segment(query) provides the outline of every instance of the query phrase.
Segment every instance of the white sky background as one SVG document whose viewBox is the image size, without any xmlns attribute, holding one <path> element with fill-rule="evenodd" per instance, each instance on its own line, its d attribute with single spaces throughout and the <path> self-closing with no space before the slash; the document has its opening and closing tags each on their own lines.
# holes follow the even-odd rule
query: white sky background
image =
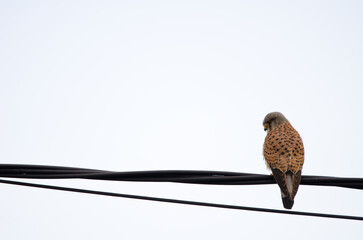
<svg viewBox="0 0 363 240">
<path fill-rule="evenodd" d="M 219 170 L 268 174 L 262 155 L 264 136 L 262 121 L 267 112 L 282 111 L 300 133 L 304 141 L 306 156 L 303 174 L 351 177 L 362 177 L 363 67 L 363 3 L 357 1 L 127 1 L 1 1 L 0 7 L 0 163 L 58 165 L 121 171 L 169 169 L 182 170 Z M 53 191 L 0 184 L 1 239 L 240 239 L 245 238 L 262 239 L 278 237 L 282 239 L 305 239 L 310 237 L 328 239 L 361 239 L 362 222 L 293 216 L 189 206 Z M 33 180 L 33 182 L 124 193 L 279 209 L 283 209 L 278 185 L 254 186 L 212 186 L 163 183 L 132 183 L 77 180 Z M 327 187 L 300 186 L 293 210 L 363 216 L 363 191 Z"/>
</svg>

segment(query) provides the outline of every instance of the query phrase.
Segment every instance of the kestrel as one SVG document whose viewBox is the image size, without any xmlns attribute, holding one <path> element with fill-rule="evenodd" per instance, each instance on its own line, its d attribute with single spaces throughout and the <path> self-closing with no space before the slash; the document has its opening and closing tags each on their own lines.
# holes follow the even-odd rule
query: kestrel
<svg viewBox="0 0 363 240">
<path fill-rule="evenodd" d="M 268 168 L 271 169 L 275 180 L 281 189 L 282 201 L 285 209 L 291 209 L 294 203 L 294 198 L 298 190 L 301 178 L 301 173 L 304 161 L 304 148 L 302 140 L 298 132 L 293 127 L 283 114 L 276 112 L 268 113 L 263 121 L 264 130 L 267 131 L 267 135 L 265 139 L 263 150 L 263 154 Z"/>
</svg>

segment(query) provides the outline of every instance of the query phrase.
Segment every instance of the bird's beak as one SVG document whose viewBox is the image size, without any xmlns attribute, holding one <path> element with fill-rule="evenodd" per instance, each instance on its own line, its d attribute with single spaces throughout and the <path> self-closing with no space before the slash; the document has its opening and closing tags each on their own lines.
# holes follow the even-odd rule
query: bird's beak
<svg viewBox="0 0 363 240">
<path fill-rule="evenodd" d="M 268 133 L 269 123 L 265 123 L 264 126 L 264 131 L 267 131 Z"/>
</svg>

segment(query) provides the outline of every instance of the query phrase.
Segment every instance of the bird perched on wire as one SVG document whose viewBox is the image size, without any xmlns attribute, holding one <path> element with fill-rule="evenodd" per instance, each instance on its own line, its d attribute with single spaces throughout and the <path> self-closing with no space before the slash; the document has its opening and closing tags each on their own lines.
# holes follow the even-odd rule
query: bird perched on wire
<svg viewBox="0 0 363 240">
<path fill-rule="evenodd" d="M 272 112 L 267 114 L 263 121 L 264 130 L 267 131 L 263 149 L 263 153 L 267 166 L 272 172 L 274 178 L 281 190 L 281 195 L 284 208 L 291 209 L 294 203 L 294 198 L 298 190 L 301 178 L 301 173 L 304 161 L 304 148 L 302 140 L 298 132 L 293 127 L 283 114 L 279 112 Z"/>
</svg>

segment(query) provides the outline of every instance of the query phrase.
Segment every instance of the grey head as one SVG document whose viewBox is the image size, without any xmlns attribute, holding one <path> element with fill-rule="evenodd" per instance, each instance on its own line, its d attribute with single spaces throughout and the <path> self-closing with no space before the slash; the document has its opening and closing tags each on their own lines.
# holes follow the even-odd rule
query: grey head
<svg viewBox="0 0 363 240">
<path fill-rule="evenodd" d="M 264 130 L 268 132 L 274 129 L 283 123 L 288 121 L 284 115 L 282 113 L 278 112 L 272 112 L 268 114 L 267 114 L 264 119 L 263 122 Z"/>
</svg>

